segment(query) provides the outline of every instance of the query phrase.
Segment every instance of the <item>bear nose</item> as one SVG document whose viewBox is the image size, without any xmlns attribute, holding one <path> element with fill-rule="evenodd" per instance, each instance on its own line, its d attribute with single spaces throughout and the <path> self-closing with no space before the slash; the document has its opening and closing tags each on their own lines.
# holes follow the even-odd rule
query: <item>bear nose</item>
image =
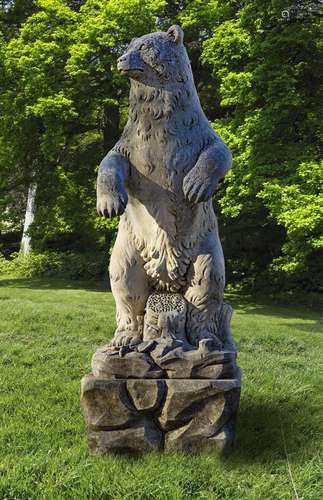
<svg viewBox="0 0 323 500">
<path fill-rule="evenodd" d="M 118 58 L 117 63 L 120 63 L 126 60 L 126 56 L 124 55 L 122 55 L 122 56 Z"/>
</svg>

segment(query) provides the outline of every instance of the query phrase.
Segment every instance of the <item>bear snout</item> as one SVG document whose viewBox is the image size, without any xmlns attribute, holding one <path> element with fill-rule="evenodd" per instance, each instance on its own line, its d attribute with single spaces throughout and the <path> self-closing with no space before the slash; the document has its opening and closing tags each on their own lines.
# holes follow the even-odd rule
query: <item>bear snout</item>
<svg viewBox="0 0 323 500">
<path fill-rule="evenodd" d="M 134 51 L 133 52 L 129 52 L 124 54 L 120 57 L 118 58 L 117 63 L 117 68 L 121 73 L 125 74 L 138 72 L 141 73 L 144 71 L 144 67 L 143 62 L 138 53 Z"/>
</svg>

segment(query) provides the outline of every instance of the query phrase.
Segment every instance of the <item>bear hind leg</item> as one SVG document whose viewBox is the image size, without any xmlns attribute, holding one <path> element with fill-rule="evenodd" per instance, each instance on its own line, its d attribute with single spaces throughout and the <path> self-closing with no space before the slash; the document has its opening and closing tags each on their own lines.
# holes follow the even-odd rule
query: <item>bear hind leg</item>
<svg viewBox="0 0 323 500">
<path fill-rule="evenodd" d="M 201 253 L 192 264 L 189 273 L 189 283 L 184 296 L 188 303 L 187 322 L 186 326 L 188 338 L 193 345 L 198 345 L 199 341 L 203 339 L 211 339 L 218 349 L 222 348 L 222 343 L 217 336 L 218 323 L 223 303 L 223 297 L 225 282 L 224 266 L 222 250 L 221 246 L 215 246 L 206 252 Z"/>
<path fill-rule="evenodd" d="M 149 294 L 149 288 L 148 279 L 143 265 L 143 261 L 139 253 L 126 236 L 119 231 L 113 250 L 110 263 L 110 274 L 111 288 L 116 304 L 116 318 L 117 326 L 111 345 L 121 346 L 138 343 L 142 341 L 143 329 L 143 322 L 146 304 Z"/>
</svg>

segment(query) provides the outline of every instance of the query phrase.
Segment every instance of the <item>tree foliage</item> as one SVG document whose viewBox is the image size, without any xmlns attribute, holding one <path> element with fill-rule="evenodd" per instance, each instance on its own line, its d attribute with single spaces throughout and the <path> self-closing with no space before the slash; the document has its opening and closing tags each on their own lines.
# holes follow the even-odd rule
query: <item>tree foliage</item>
<svg viewBox="0 0 323 500">
<path fill-rule="evenodd" d="M 215 126 L 220 128 L 233 150 L 235 161 L 224 193 L 219 203 L 227 224 L 233 232 L 243 232 L 247 232 L 247 271 L 251 263 L 259 273 L 265 270 L 275 271 L 278 278 L 282 273 L 313 286 L 318 286 L 323 274 L 318 258 L 322 253 L 322 193 L 321 189 L 323 174 L 320 163 L 320 84 L 322 52 L 320 19 L 316 17 L 288 22 L 281 16 L 286 4 L 281 1 L 264 2 L 253 0 L 242 5 L 235 2 L 225 2 L 230 9 L 224 9 L 221 23 L 203 43 L 202 60 L 208 65 L 219 83 L 222 107 L 227 110 L 225 119 L 215 120 Z M 244 259 L 233 245 L 233 258 Z M 257 249 L 258 255 L 252 256 L 252 245 Z"/>
<path fill-rule="evenodd" d="M 323 216 L 322 183 L 323 175 L 320 160 L 320 62 L 322 58 L 320 17 L 314 15 L 300 16 L 286 20 L 282 15 L 287 1 L 183 0 L 16 0 L 0 4 L 0 173 L 0 231 L 22 227 L 26 193 L 31 182 L 37 182 L 36 218 L 31 230 L 34 248 L 42 249 L 51 248 L 80 250 L 101 248 L 112 243 L 118 220 L 103 221 L 95 213 L 95 183 L 96 169 L 101 158 L 117 139 L 125 122 L 127 111 L 128 83 L 116 71 L 116 61 L 129 40 L 146 32 L 166 28 L 175 21 L 182 25 L 198 89 L 206 114 L 232 149 L 234 156 L 233 167 L 215 201 L 219 215 L 230 280 L 239 283 L 269 279 L 273 283 L 318 288 L 322 277 L 322 224 Z"/>
</svg>

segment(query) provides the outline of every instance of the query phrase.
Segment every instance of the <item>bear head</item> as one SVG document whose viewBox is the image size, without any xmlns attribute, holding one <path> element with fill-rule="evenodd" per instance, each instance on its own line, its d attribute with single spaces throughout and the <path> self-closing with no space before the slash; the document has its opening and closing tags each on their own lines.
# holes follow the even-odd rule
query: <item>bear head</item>
<svg viewBox="0 0 323 500">
<path fill-rule="evenodd" d="M 153 87 L 165 87 L 186 82 L 188 79 L 192 78 L 192 72 L 188 56 L 185 48 L 183 42 L 184 35 L 182 30 L 179 26 L 175 25 L 169 28 L 167 32 L 155 32 L 132 40 L 126 51 L 118 60 L 118 70 L 123 74 L 134 80 Z"/>
</svg>

